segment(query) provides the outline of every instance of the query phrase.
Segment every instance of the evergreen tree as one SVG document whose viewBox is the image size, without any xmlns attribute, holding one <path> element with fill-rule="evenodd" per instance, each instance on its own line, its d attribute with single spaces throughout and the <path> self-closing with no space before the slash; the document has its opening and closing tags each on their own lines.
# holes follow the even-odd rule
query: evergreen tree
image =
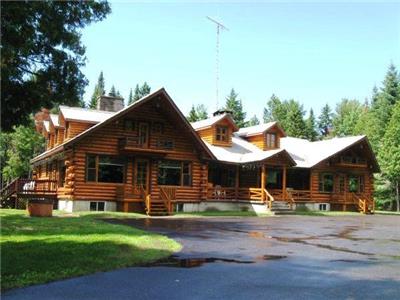
<svg viewBox="0 0 400 300">
<path fill-rule="evenodd" d="M 399 75 L 394 64 L 390 64 L 384 80 L 382 89 L 381 89 L 383 97 L 387 98 L 391 105 L 393 105 L 400 100 L 400 84 Z"/>
<path fill-rule="evenodd" d="M 263 117 L 264 123 L 272 122 L 275 121 L 279 122 L 282 127 L 284 123 L 285 123 L 287 110 L 286 112 L 286 110 L 283 103 L 281 101 L 275 94 L 273 94 L 270 99 L 267 103 L 267 107 L 264 108 L 264 113 Z"/>
<path fill-rule="evenodd" d="M 318 126 L 320 133 L 321 137 L 323 138 L 328 136 L 332 127 L 332 122 L 333 114 L 329 105 L 327 103 L 322 109 L 318 121 Z"/>
<path fill-rule="evenodd" d="M 252 126 L 259 125 L 260 123 L 260 122 L 256 115 L 254 115 L 250 120 L 249 119 L 248 126 Z"/>
<path fill-rule="evenodd" d="M 139 86 L 139 84 L 136 85 L 134 92 L 133 101 L 131 102 L 135 102 L 137 101 L 143 97 L 147 95 L 151 92 L 151 88 L 150 87 L 147 83 L 148 82 L 144 82 L 142 86 Z"/>
<path fill-rule="evenodd" d="M 150 86 L 146 83 L 148 82 L 144 82 L 140 89 L 141 96 L 143 97 L 149 94 L 150 94 L 151 90 Z"/>
<path fill-rule="evenodd" d="M 97 109 L 97 103 L 98 97 L 105 94 L 105 82 L 103 74 L 102 70 L 100 74 L 92 96 L 89 104 L 89 108 Z"/>
<path fill-rule="evenodd" d="M 128 99 L 128 105 L 132 103 L 133 103 L 133 94 L 132 89 L 131 87 Z"/>
<path fill-rule="evenodd" d="M 109 96 L 116 97 L 117 95 L 117 93 L 114 84 L 111 88 L 110 93 L 109 91 Z"/>
<path fill-rule="evenodd" d="M 333 118 L 333 134 L 339 136 L 345 136 L 354 135 L 355 133 L 356 126 L 360 116 L 363 112 L 362 105 L 356 100 L 342 99 L 342 101 L 337 104 L 334 117 Z"/>
<path fill-rule="evenodd" d="M 12 131 L 15 125 L 30 125 L 30 115 L 43 107 L 51 108 L 55 105 L 63 104 L 76 106 L 84 92 L 87 81 L 80 68 L 85 65 L 85 47 L 81 42 L 82 31 L 86 26 L 104 19 L 111 11 L 110 5 L 105 1 L 1 1 L 1 93 L 0 97 L 2 102 L 1 110 L 1 130 Z"/>
<path fill-rule="evenodd" d="M 225 109 L 231 111 L 232 111 L 234 121 L 235 121 L 236 125 L 240 128 L 245 126 L 245 121 L 246 113 L 243 111 L 242 102 L 238 97 L 238 92 L 237 94 L 233 88 L 232 88 L 229 94 L 226 98 L 226 102 Z"/>
<path fill-rule="evenodd" d="M 287 112 L 287 116 L 285 122 L 283 123 L 284 127 L 283 128 L 288 136 L 302 138 L 306 138 L 306 125 L 304 119 L 304 113 L 303 106 L 299 104 L 299 102 L 293 100 L 293 99 L 289 101 L 285 101 L 284 105 L 285 104 Z"/>
<path fill-rule="evenodd" d="M 315 141 L 317 138 L 318 134 L 316 130 L 316 122 L 314 114 L 312 107 L 310 110 L 308 119 L 306 121 L 306 137 L 308 140 Z"/>
<path fill-rule="evenodd" d="M 195 107 L 193 104 L 192 106 L 188 116 L 187 115 L 187 120 L 190 122 L 194 122 L 209 118 L 208 117 L 207 109 L 204 104 L 200 104 Z"/>
<path fill-rule="evenodd" d="M 379 153 L 379 158 L 382 169 L 383 176 L 390 182 L 395 192 L 395 199 L 396 203 L 397 211 L 400 211 L 400 100 L 395 105 L 393 111 L 390 121 L 388 125 L 387 130 L 383 138 L 382 147 L 381 151 Z"/>
</svg>

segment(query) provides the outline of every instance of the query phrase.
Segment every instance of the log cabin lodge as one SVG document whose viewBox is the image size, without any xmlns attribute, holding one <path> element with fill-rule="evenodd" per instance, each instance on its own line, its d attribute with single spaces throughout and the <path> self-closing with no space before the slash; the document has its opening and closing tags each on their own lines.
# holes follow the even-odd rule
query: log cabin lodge
<svg viewBox="0 0 400 300">
<path fill-rule="evenodd" d="M 36 129 L 47 139 L 46 151 L 31 160 L 33 167 L 33 179 L 39 184 L 47 180 L 56 184 L 57 209 L 69 211 L 104 211 L 145 212 L 150 215 L 164 215 L 179 211 L 189 212 L 211 210 L 251 210 L 257 212 L 303 208 L 314 210 L 349 210 L 367 213 L 374 211 L 373 190 L 373 173 L 379 172 L 378 164 L 366 136 L 352 136 L 312 142 L 287 136 L 278 123 L 274 122 L 239 129 L 228 111 L 217 111 L 211 118 L 190 124 L 165 90 L 161 88 L 125 108 L 121 97 L 100 96 L 96 110 L 73 107 L 60 106 L 58 115 L 51 114 L 45 109 L 35 115 Z"/>
</svg>

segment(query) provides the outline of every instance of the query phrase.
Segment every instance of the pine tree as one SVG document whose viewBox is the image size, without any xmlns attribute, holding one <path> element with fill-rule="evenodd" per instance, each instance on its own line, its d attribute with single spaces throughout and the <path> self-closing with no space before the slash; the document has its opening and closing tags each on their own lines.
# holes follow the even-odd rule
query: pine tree
<svg viewBox="0 0 400 300">
<path fill-rule="evenodd" d="M 143 97 L 149 94 L 150 94 L 151 90 L 150 86 L 146 83 L 148 82 L 144 82 L 140 89 L 141 96 Z"/>
<path fill-rule="evenodd" d="M 256 115 L 254 115 L 250 120 L 249 119 L 248 126 L 252 126 L 259 125 L 260 123 L 260 122 Z"/>
<path fill-rule="evenodd" d="M 117 95 L 117 93 L 114 84 L 111 88 L 111 89 L 108 95 L 114 97 L 118 96 Z"/>
<path fill-rule="evenodd" d="M 283 104 L 279 98 L 274 94 L 273 93 L 270 99 L 267 103 L 267 107 L 264 108 L 264 116 L 263 114 L 264 123 L 276 121 L 280 123 L 282 127 L 283 123 L 285 123 L 286 115 L 286 110 Z"/>
<path fill-rule="evenodd" d="M 132 104 L 133 102 L 133 94 L 132 89 L 131 87 L 128 99 L 128 105 Z"/>
<path fill-rule="evenodd" d="M 226 98 L 226 102 L 225 109 L 228 110 L 232 111 L 233 114 L 233 118 L 237 126 L 240 128 L 245 126 L 245 121 L 246 113 L 243 111 L 242 102 L 239 98 L 238 100 L 238 95 L 233 88 L 232 88 L 229 95 Z"/>
<path fill-rule="evenodd" d="M 316 130 L 316 122 L 313 110 L 311 107 L 309 114 L 309 116 L 306 121 L 306 137 L 308 140 L 315 141 L 317 138 L 318 134 Z"/>
<path fill-rule="evenodd" d="M 151 87 L 146 83 L 148 82 L 144 82 L 142 86 L 138 86 L 140 85 L 138 83 L 135 88 L 132 102 L 136 102 L 137 101 L 143 97 L 147 95 L 151 92 Z"/>
<path fill-rule="evenodd" d="M 395 192 L 395 200 L 397 205 L 397 211 L 400 211 L 400 101 L 395 104 L 390 121 L 387 127 L 387 131 L 383 137 L 382 148 L 379 154 L 379 158 L 380 164 L 382 168 L 383 177 L 390 181 L 391 185 Z"/>
<path fill-rule="evenodd" d="M 189 110 L 189 115 L 186 117 L 189 122 L 194 122 L 198 121 L 198 118 L 196 110 L 194 105 L 192 105 L 190 112 Z"/>
<path fill-rule="evenodd" d="M 358 100 L 341 99 L 343 100 L 337 104 L 335 112 L 333 119 L 333 134 L 339 136 L 345 136 L 354 135 L 356 126 L 360 116 L 363 111 L 362 106 Z"/>
<path fill-rule="evenodd" d="M 195 107 L 193 104 L 192 106 L 188 116 L 187 115 L 187 120 L 190 122 L 194 122 L 209 118 L 208 117 L 207 109 L 204 104 L 200 104 Z"/>
<path fill-rule="evenodd" d="M 89 105 L 89 107 L 94 109 L 97 108 L 97 103 L 98 97 L 105 94 L 105 82 L 102 70 L 100 74 L 92 96 Z"/>
<path fill-rule="evenodd" d="M 400 100 L 400 84 L 399 75 L 393 63 L 389 65 L 389 67 L 384 80 L 383 82 L 383 86 L 381 89 L 383 96 L 389 100 L 390 104 L 394 105 L 394 104 Z"/>
<path fill-rule="evenodd" d="M 304 119 L 304 113 L 303 106 L 296 101 L 292 100 L 288 101 L 285 101 L 285 105 L 287 110 L 287 117 L 284 123 L 284 127 L 283 128 L 288 136 L 302 138 L 306 138 L 306 125 Z"/>
<path fill-rule="evenodd" d="M 318 121 L 318 126 L 320 133 L 321 137 L 323 138 L 328 136 L 332 127 L 332 122 L 333 114 L 329 105 L 327 103 L 322 109 Z"/>
<path fill-rule="evenodd" d="M 133 99 L 133 103 L 134 102 L 138 101 L 141 97 L 141 91 L 138 83 L 135 87 Z"/>
</svg>

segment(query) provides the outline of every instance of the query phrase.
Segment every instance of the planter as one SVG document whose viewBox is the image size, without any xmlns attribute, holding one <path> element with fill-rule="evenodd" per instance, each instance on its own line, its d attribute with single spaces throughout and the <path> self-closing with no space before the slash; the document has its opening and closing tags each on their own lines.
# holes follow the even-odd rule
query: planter
<svg viewBox="0 0 400 300">
<path fill-rule="evenodd" d="M 53 206 L 53 201 L 51 200 L 29 200 L 27 205 L 27 209 L 30 217 L 50 217 L 52 216 Z"/>
</svg>

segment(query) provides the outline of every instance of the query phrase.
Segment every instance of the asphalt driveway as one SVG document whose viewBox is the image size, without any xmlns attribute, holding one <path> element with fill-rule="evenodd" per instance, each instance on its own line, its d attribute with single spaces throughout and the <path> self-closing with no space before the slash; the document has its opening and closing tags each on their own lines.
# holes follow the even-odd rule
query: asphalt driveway
<svg viewBox="0 0 400 300">
<path fill-rule="evenodd" d="M 167 218 L 108 220 L 166 234 L 182 243 L 184 247 L 181 252 L 168 259 L 146 266 L 128 268 L 104 273 L 100 273 L 57 282 L 9 291 L 3 295 L 4 299 L 255 299 L 327 299 L 331 298 L 344 299 L 400 299 L 400 216 L 359 216 L 333 217 L 284 216 L 264 218 L 244 217 L 220 218 L 195 218 L 187 219 Z"/>
</svg>

